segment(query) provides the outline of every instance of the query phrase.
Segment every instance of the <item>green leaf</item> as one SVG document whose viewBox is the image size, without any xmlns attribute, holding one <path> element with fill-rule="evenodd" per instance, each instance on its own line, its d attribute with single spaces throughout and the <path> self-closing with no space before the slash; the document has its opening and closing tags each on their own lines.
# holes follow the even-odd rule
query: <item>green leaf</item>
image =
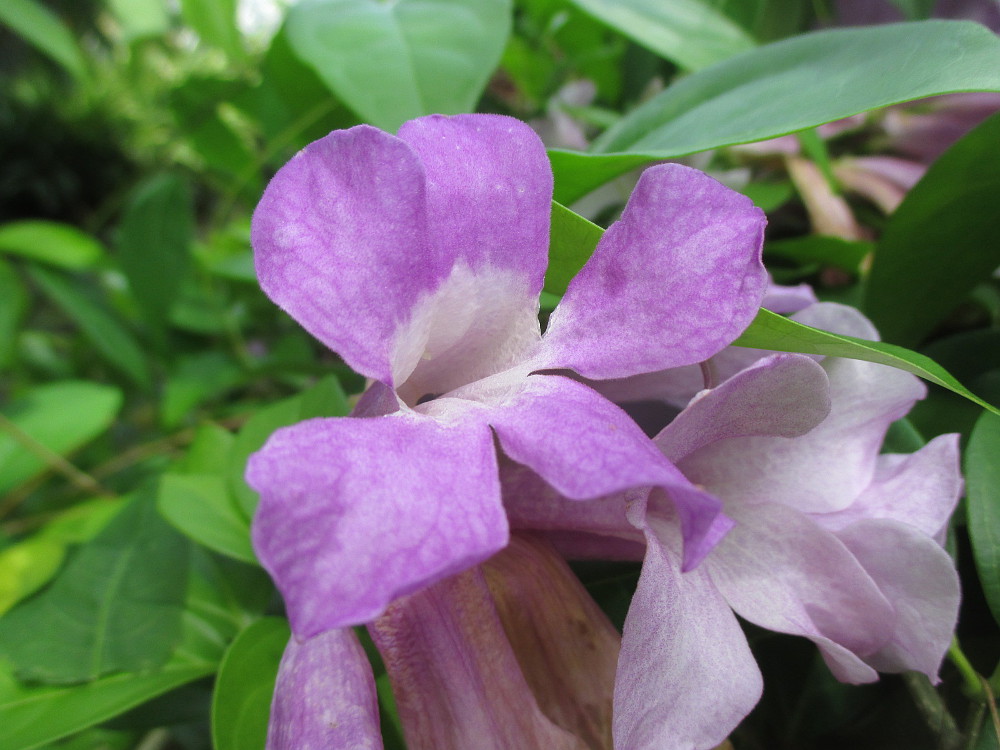
<svg viewBox="0 0 1000 750">
<path fill-rule="evenodd" d="M 212 737 L 215 750 L 263 750 L 266 742 L 270 706 L 279 664 L 290 635 L 288 623 L 282 618 L 268 617 L 253 623 L 240 633 L 228 649 L 220 667 L 212 703 Z"/>
<path fill-rule="evenodd" d="M 996 414 L 984 413 L 979 418 L 969 440 L 965 456 L 968 528 L 980 581 L 995 620 L 1000 624 L 1000 418 Z"/>
<path fill-rule="evenodd" d="M 0 620 L 0 650 L 23 679 L 53 683 L 71 683 L 92 680 L 116 671 L 134 671 L 161 667 L 170 657 L 181 638 L 182 617 L 187 585 L 189 544 L 157 515 L 152 497 L 146 492 L 135 497 L 93 540 L 83 546 L 48 590 L 14 609 Z"/>
<path fill-rule="evenodd" d="M 80 291 L 71 279 L 60 273 L 41 267 L 28 268 L 28 274 L 49 298 L 71 319 L 78 325 L 85 336 L 105 359 L 143 388 L 148 388 L 151 383 L 150 371 L 143 351 L 129 330 L 108 312 L 103 306 Z"/>
<path fill-rule="evenodd" d="M 242 383 L 247 377 L 243 369 L 223 352 L 205 351 L 200 353 L 183 357 L 175 370 L 168 378 L 160 406 L 163 423 L 169 427 L 177 426 L 192 409 L 212 398 L 220 395 Z"/>
<path fill-rule="evenodd" d="M 937 0 L 889 0 L 903 12 L 908 19 L 915 20 L 929 18 L 934 9 Z"/>
<path fill-rule="evenodd" d="M 244 474 L 249 455 L 261 448 L 271 434 L 280 427 L 291 425 L 309 418 L 343 416 L 349 413 L 350 408 L 339 382 L 334 376 L 328 376 L 300 394 L 270 405 L 259 411 L 245 423 L 238 434 L 230 459 L 228 479 L 230 488 L 247 517 L 252 517 L 258 501 L 258 495 L 245 483 Z"/>
<path fill-rule="evenodd" d="M 673 0 L 666 2 L 659 0 L 571 0 L 575 5 L 646 48 L 688 70 L 697 70 L 755 47 L 755 40 L 743 29 L 711 3 L 700 0 Z"/>
<path fill-rule="evenodd" d="M 961 302 L 977 283 L 988 279 L 1000 263 L 1000 226 L 995 219 L 1000 186 L 1000 117 L 997 113 L 957 142 L 931 166 L 925 175 L 908 193 L 889 221 L 877 246 L 871 271 L 866 284 L 863 308 L 885 338 L 909 346 L 915 345 Z"/>
<path fill-rule="evenodd" d="M 160 0 L 109 0 L 109 7 L 121 25 L 126 39 L 131 40 L 153 36 L 158 36 L 167 32 L 169 28 L 169 19 L 166 7 Z"/>
<path fill-rule="evenodd" d="M 181 474 L 165 473 L 161 478 L 158 499 L 158 506 L 161 513 L 172 525 L 195 541 L 213 550 L 248 563 L 257 563 L 250 541 L 250 520 L 236 503 L 231 494 L 225 476 L 209 474 Z"/>
<path fill-rule="evenodd" d="M 92 236 L 72 226 L 55 222 L 36 220 L 27 220 L 0 225 L 0 252 L 6 253 L 74 270 L 80 270 L 92 268 L 107 255 L 103 245 Z"/>
<path fill-rule="evenodd" d="M 79 79 L 86 79 L 87 75 L 86 62 L 81 50 L 70 30 L 57 15 L 41 4 L 32 0 L 5 0 L 0 5 L 0 22 L 6 25 L 52 59 L 59 63 Z"/>
<path fill-rule="evenodd" d="M 194 227 L 190 192 L 186 182 L 177 176 L 168 174 L 154 177 L 143 184 L 127 208 L 120 227 L 117 246 L 120 262 L 137 303 L 145 315 L 161 345 L 165 342 L 165 329 L 169 311 L 180 289 L 190 265 L 190 246 L 192 242 Z"/>
<path fill-rule="evenodd" d="M 68 455 L 106 430 L 113 421 L 122 404 L 122 392 L 114 387 L 79 381 L 65 381 L 36 387 L 0 411 L 16 426 L 17 430 L 53 453 L 63 456 Z M 46 469 L 47 463 L 17 436 L 0 428 L 0 494 L 32 478 Z"/>
<path fill-rule="evenodd" d="M 237 60 L 245 56 L 240 33 L 236 23 L 236 0 L 181 0 L 181 8 L 182 16 L 186 23 L 192 27 L 202 40 L 223 50 L 232 59 Z"/>
<path fill-rule="evenodd" d="M 605 230 L 554 201 L 552 205 L 549 255 L 549 263 L 545 278 L 545 291 L 555 294 L 564 294 L 569 283 L 591 255 Z"/>
<path fill-rule="evenodd" d="M 769 242 L 765 245 L 765 252 L 770 255 L 775 255 L 801 263 L 820 263 L 837 267 L 856 275 L 861 273 L 863 263 L 872 254 L 874 247 L 873 243 L 864 241 L 853 241 L 831 236 L 812 235 Z"/>
<path fill-rule="evenodd" d="M 366 121 L 392 133 L 407 119 L 433 113 L 451 114 L 472 111 L 501 56 L 511 27 L 512 0 L 398 0 L 390 3 L 373 0 L 308 0 L 290 8 L 286 27 L 289 43 L 302 61 L 313 67 L 332 92 Z"/>
<path fill-rule="evenodd" d="M 652 161 L 791 133 L 878 107 L 949 92 L 1000 90 L 1000 39 L 983 26 L 970 22 L 936 20 L 883 26 L 827 30 L 801 35 L 746 52 L 683 78 L 626 116 L 594 144 L 595 154 L 560 151 L 550 152 L 556 179 L 556 199 L 566 204 L 627 169 Z"/>
<path fill-rule="evenodd" d="M 871 341 L 824 331 L 804 325 L 766 310 L 762 308 L 747 330 L 733 344 L 739 346 L 769 350 L 851 358 L 887 365 L 909 372 L 952 391 L 992 412 L 1000 414 L 1000 410 L 981 399 L 966 388 L 937 363 L 923 355 L 895 345 Z"/>
<path fill-rule="evenodd" d="M 22 320 L 27 310 L 28 302 L 28 294 L 22 281 L 10 264 L 0 259 L 0 369 L 9 366 L 13 360 L 16 352 L 17 336 Z"/>
</svg>

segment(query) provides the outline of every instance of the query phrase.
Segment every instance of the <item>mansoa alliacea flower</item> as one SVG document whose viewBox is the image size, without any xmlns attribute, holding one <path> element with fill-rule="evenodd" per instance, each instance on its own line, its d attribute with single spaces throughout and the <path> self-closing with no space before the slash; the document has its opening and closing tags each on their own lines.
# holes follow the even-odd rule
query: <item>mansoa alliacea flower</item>
<svg viewBox="0 0 1000 750">
<path fill-rule="evenodd" d="M 643 748 L 711 748 L 723 740 L 753 707 L 761 692 L 761 677 L 733 612 L 761 627 L 812 639 L 836 678 L 849 683 L 871 682 L 882 672 L 920 671 L 934 681 L 954 629 L 959 603 L 959 583 L 953 562 L 941 546 L 947 523 L 961 492 L 957 435 L 940 436 L 913 454 L 879 454 L 888 426 L 905 415 L 926 388 L 909 373 L 867 362 L 730 348 L 713 357 L 705 368 L 687 367 L 599 385 L 607 395 L 623 402 L 662 401 L 681 409 L 654 440 L 686 477 L 722 499 L 735 526 L 697 569 L 682 574 L 677 516 L 657 492 L 608 499 L 609 513 L 587 515 L 526 477 L 510 514 L 515 526 L 546 527 L 568 555 L 605 557 L 629 551 L 622 541 L 646 542 L 635 549 L 643 558 L 642 574 L 625 623 L 615 689 L 615 747 L 621 750 Z M 876 340 L 875 328 L 854 309 L 826 303 L 812 304 L 786 293 L 768 296 L 800 310 L 793 317 L 800 322 L 843 334 Z M 702 390 L 706 370 L 717 380 Z"/>
<path fill-rule="evenodd" d="M 273 177 L 254 215 L 252 234 L 257 272 L 264 291 L 308 331 L 373 383 L 350 418 L 310 420 L 278 431 L 250 461 L 246 478 L 261 496 L 252 531 L 255 550 L 283 594 L 294 635 L 279 674 L 271 725 L 270 748 L 374 747 L 379 738 L 370 668 L 349 627 L 381 619 L 372 630 L 386 658 L 404 658 L 407 641 L 445 650 L 436 668 L 459 681 L 464 673 L 482 704 L 487 686 L 465 660 L 447 658 L 446 643 L 458 641 L 483 587 L 479 565 L 505 549 L 512 539 L 504 502 L 509 472 L 525 470 L 571 502 L 597 506 L 597 498 L 653 487 L 678 520 L 683 568 L 694 569 L 731 526 L 715 496 L 689 482 L 623 411 L 574 377 L 602 380 L 696 364 L 719 352 L 747 326 L 759 306 L 768 280 L 760 261 L 764 216 L 749 201 L 695 170 L 672 164 L 646 170 L 625 210 L 572 283 L 541 336 L 537 305 L 547 261 L 552 176 L 542 144 L 528 126 L 505 116 L 424 117 L 404 124 L 396 137 L 365 125 L 333 133 L 305 148 Z M 572 736 L 551 747 L 577 747 Z M 510 737 L 526 736 L 535 730 L 514 728 Z"/>
</svg>

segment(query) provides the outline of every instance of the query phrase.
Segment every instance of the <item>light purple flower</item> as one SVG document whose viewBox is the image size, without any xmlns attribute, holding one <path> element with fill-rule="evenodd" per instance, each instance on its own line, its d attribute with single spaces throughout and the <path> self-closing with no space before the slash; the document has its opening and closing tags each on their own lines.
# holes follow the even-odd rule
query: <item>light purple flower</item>
<svg viewBox="0 0 1000 750">
<path fill-rule="evenodd" d="M 542 143 L 526 125 L 504 116 L 423 117 L 403 125 L 396 137 L 365 125 L 331 134 L 305 148 L 274 177 L 255 212 L 251 235 L 262 289 L 304 327 L 373 383 L 351 418 L 312 420 L 278 431 L 249 462 L 246 478 L 262 497 L 253 525 L 254 548 L 285 598 L 293 633 L 306 642 L 291 646 L 281 673 L 299 674 L 287 693 L 305 692 L 311 671 L 323 668 L 310 654 L 355 653 L 334 630 L 375 620 L 397 598 L 420 591 L 488 559 L 509 543 L 497 448 L 573 502 L 656 486 L 681 519 L 684 568 L 694 567 L 731 526 L 716 498 L 691 484 L 618 407 L 556 369 L 600 380 L 698 363 L 720 351 L 746 327 L 758 308 L 767 282 L 760 258 L 764 217 L 749 201 L 696 171 L 676 164 L 653 167 L 644 174 L 621 217 L 571 284 L 542 337 L 536 316 L 547 256 L 552 177 Z M 355 657 L 353 676 L 341 678 L 345 693 L 337 698 L 353 717 L 343 737 L 324 734 L 323 722 L 300 729 L 299 744 L 274 740 L 271 747 L 340 746 L 371 741 L 370 671 Z"/>
<path fill-rule="evenodd" d="M 940 436 L 912 455 L 878 454 L 889 424 L 905 415 L 926 389 L 912 374 L 856 360 L 775 354 L 732 348 L 712 358 L 722 383 L 698 394 L 692 384 L 702 373 L 692 366 L 641 378 L 631 397 L 665 396 L 675 403 L 694 397 L 654 440 L 691 481 L 722 498 L 736 525 L 696 570 L 681 574 L 677 517 L 658 492 L 608 503 L 603 515 L 581 512 L 536 485 L 534 497 L 511 509 L 512 524 L 545 527 L 567 555 L 634 555 L 646 543 L 642 573 L 624 628 L 615 694 L 615 746 L 618 750 L 712 748 L 721 742 L 758 701 L 762 679 L 732 612 L 759 626 L 812 639 L 836 677 L 845 682 L 870 682 L 881 672 L 921 671 L 934 680 L 955 626 L 959 601 L 958 579 L 952 562 L 941 546 L 947 522 L 961 492 L 957 435 Z M 853 308 L 815 303 L 792 316 L 805 324 L 863 338 L 878 338 L 870 323 Z M 620 396 L 627 393 L 624 381 L 612 385 Z M 519 496 L 531 498 L 527 485 Z"/>
</svg>

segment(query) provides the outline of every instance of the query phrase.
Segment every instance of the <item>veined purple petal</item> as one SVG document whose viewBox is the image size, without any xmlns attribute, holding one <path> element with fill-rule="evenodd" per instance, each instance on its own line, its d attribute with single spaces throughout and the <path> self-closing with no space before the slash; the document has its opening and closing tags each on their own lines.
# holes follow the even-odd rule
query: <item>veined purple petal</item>
<svg viewBox="0 0 1000 750">
<path fill-rule="evenodd" d="M 892 605 L 897 615 L 895 627 L 890 641 L 875 653 L 865 657 L 865 661 L 881 672 L 921 671 L 934 682 L 938 681 L 937 674 L 954 632 L 960 600 L 959 580 L 953 561 L 939 545 L 912 526 L 892 520 L 869 520 L 859 522 L 838 532 L 838 536 L 859 561 Z"/>
<path fill-rule="evenodd" d="M 862 659 L 876 652 L 889 642 L 896 624 L 896 614 L 892 606 L 849 549 L 831 533 L 818 527 L 803 514 L 777 504 L 763 504 L 748 508 L 734 508 L 732 515 L 737 524 L 705 562 L 714 583 L 736 613 L 759 626 L 779 632 L 802 635 L 817 643 L 828 660 L 841 661 L 842 649 Z M 874 680 L 875 672 L 861 668 L 863 674 Z M 827 640 L 840 647 L 831 652 Z"/>
<path fill-rule="evenodd" d="M 374 679 L 369 660 L 351 629 L 334 629 L 300 643 L 293 637 L 289 642 L 281 661 L 277 678 L 268 729 L 267 750 L 325 750 L 330 749 L 381 750 L 382 744 Z"/>
<path fill-rule="evenodd" d="M 815 427 L 830 413 L 829 381 L 822 367 L 808 357 L 794 354 L 777 354 L 762 359 L 730 378 L 720 385 L 699 395 L 653 440 L 671 461 L 677 462 L 697 450 L 720 440 L 763 435 L 787 438 L 799 437 Z"/>
<path fill-rule="evenodd" d="M 420 415 L 402 413 L 373 419 L 314 419 L 277 431 L 248 463 L 247 480 L 262 496 L 252 528 L 255 550 L 285 598 L 292 627 L 298 637 L 309 637 L 328 629 L 367 622 L 379 615 L 392 600 L 486 559 L 508 543 L 508 524 L 502 507 L 493 436 L 481 423 L 443 425 Z"/>
<path fill-rule="evenodd" d="M 813 520 L 827 529 L 838 531 L 860 521 L 882 519 L 898 521 L 914 527 L 926 536 L 934 538 L 941 534 L 962 493 L 963 483 L 959 463 L 958 434 L 950 434 L 937 437 L 913 454 L 883 454 L 878 457 L 872 482 L 849 507 L 837 512 L 812 515 Z"/>
<path fill-rule="evenodd" d="M 751 201 L 696 170 L 672 163 L 646 169 L 634 190 L 620 221 L 608 228 L 590 260 L 570 284 L 564 298 L 551 317 L 539 358 L 540 368 L 569 368 L 590 379 L 616 378 L 700 362 L 715 354 L 737 337 L 756 315 L 767 286 L 767 275 L 760 261 L 765 216 Z"/>
<path fill-rule="evenodd" d="M 427 194 L 430 241 L 438 247 L 441 254 L 463 260 L 475 273 L 496 269 L 512 270 L 525 279 L 524 290 L 533 302 L 541 290 L 547 264 L 553 177 L 543 143 L 528 125 L 511 117 L 492 115 L 433 115 L 403 123 L 398 134 L 420 158 L 427 175 Z"/>
<path fill-rule="evenodd" d="M 642 572 L 625 623 L 615 691 L 614 733 L 616 750 L 704 750 L 720 744 L 756 704 L 761 694 L 763 682 L 742 630 L 730 608 L 714 586 L 705 567 L 681 574 L 679 562 L 681 541 L 675 525 L 652 515 L 648 519 L 647 535 L 649 542 Z"/>
<path fill-rule="evenodd" d="M 694 567 L 710 549 L 719 528 L 721 505 L 714 497 L 694 487 L 661 453 L 626 414 L 587 386 L 559 375 L 535 375 L 527 378 L 523 387 L 516 394 L 489 408 L 486 418 L 494 430 L 506 455 L 533 470 L 560 493 L 571 500 L 590 500 L 635 488 L 658 487 L 665 491 L 676 506 L 681 517 L 685 541 L 685 568 Z"/>
<path fill-rule="evenodd" d="M 252 235 L 257 273 L 262 289 L 310 333 L 340 355 L 356 372 L 390 384 L 393 337 L 398 327 L 409 318 L 418 298 L 436 288 L 450 272 L 454 260 L 428 240 L 424 169 L 410 147 L 398 138 L 365 125 L 335 132 L 307 146 L 272 178 L 253 216 Z"/>
<path fill-rule="evenodd" d="M 369 628 L 385 663 L 404 730 L 407 747 L 411 750 L 507 750 L 514 748 L 543 748 L 555 750 L 586 750 L 582 741 L 554 724 L 542 714 L 525 679 L 502 626 L 481 570 L 476 568 L 441 581 L 431 587 L 394 602 Z"/>
</svg>

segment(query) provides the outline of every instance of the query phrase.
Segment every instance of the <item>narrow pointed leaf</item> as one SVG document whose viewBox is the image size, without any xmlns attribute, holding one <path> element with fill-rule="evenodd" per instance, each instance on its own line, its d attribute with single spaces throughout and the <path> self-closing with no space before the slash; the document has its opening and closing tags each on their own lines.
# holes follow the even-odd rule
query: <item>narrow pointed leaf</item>
<svg viewBox="0 0 1000 750">
<path fill-rule="evenodd" d="M 87 77 L 86 63 L 82 52 L 70 30 L 59 17 L 42 4 L 33 0 L 5 0 L 0 5 L 0 22 L 9 27 L 45 54 L 63 66 L 76 77 L 82 79 Z"/>
<path fill-rule="evenodd" d="M 972 544 L 977 568 L 986 598 L 995 619 L 1000 624 L 1000 416 L 984 412 L 980 417 L 970 437 L 965 458 L 967 485 L 967 497 L 968 529 Z"/>
<path fill-rule="evenodd" d="M 72 270 L 81 270 L 93 267 L 107 255 L 102 244 L 92 236 L 70 225 L 40 220 L 26 220 L 0 225 L 0 252 L 42 262 Z"/>
</svg>

